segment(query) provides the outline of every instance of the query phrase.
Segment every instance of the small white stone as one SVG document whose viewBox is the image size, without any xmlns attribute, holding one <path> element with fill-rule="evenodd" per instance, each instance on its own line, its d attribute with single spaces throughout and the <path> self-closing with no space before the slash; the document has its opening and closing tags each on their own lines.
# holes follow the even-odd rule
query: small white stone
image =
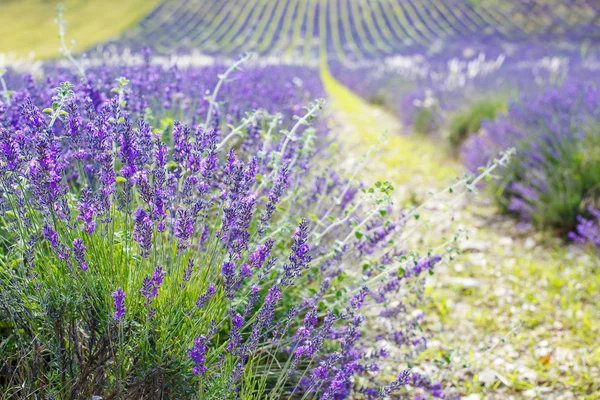
<svg viewBox="0 0 600 400">
<path fill-rule="evenodd" d="M 518 368 L 518 372 L 522 378 L 531 382 L 533 382 L 537 380 L 538 374 L 533 370 L 523 366 L 522 366 Z"/>
<path fill-rule="evenodd" d="M 553 327 L 558 330 L 562 330 L 563 329 L 563 325 L 560 321 L 556 320 L 555 322 L 554 320 Z"/>
<path fill-rule="evenodd" d="M 529 237 L 525 240 L 525 241 L 524 245 L 526 249 L 531 249 L 536 246 L 536 242 L 533 238 Z"/>
<path fill-rule="evenodd" d="M 569 360 L 572 359 L 572 354 L 571 350 L 561 347 L 557 347 L 555 350 L 553 355 L 557 362 L 564 362 Z"/>
<path fill-rule="evenodd" d="M 453 284 L 467 288 L 476 288 L 480 286 L 480 284 L 478 280 L 471 278 L 464 277 L 466 278 L 455 277 L 457 278 L 452 278 L 451 281 Z"/>
<path fill-rule="evenodd" d="M 534 353 L 536 357 L 544 357 L 550 354 L 550 350 L 546 347 L 540 347 L 536 349 L 535 349 Z"/>
<path fill-rule="evenodd" d="M 485 369 L 478 374 L 478 381 L 483 383 L 486 385 L 490 385 L 494 383 L 498 380 L 494 371 L 490 369 Z"/>
</svg>

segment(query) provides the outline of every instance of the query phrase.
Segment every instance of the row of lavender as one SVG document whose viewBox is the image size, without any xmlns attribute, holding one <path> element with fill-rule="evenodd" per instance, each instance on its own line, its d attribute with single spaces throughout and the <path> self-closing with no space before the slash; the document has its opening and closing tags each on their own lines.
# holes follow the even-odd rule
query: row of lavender
<svg viewBox="0 0 600 400">
<path fill-rule="evenodd" d="M 600 9 L 594 0 L 570 1 L 568 5 L 563 2 L 551 2 L 536 0 L 521 0 L 512 2 L 455 0 L 442 2 L 435 0 L 372 0 L 368 1 L 328 0 L 311 1 L 291 0 L 272 2 L 255 0 L 242 2 L 215 0 L 190 0 L 184 1 L 164 0 L 135 27 L 127 32 L 113 45 L 120 49 L 123 45 L 137 48 L 146 43 L 161 52 L 200 50 L 208 54 L 225 55 L 236 55 L 243 51 L 253 51 L 266 55 L 280 56 L 293 54 L 296 59 L 302 58 L 306 63 L 324 51 L 332 59 L 345 62 L 377 58 L 408 52 L 426 51 L 442 42 L 448 43 L 476 37 L 482 43 L 500 43 L 507 40 L 530 38 L 543 39 L 567 34 L 571 40 L 589 37 L 597 38 Z"/>
<path fill-rule="evenodd" d="M 354 70 L 334 64 L 335 75 L 352 89 L 369 100 L 383 105 L 400 116 L 404 123 L 418 131 L 445 136 L 469 169 L 474 171 L 497 155 L 498 151 L 511 147 L 517 147 L 518 156 L 508 169 L 500 186 L 495 186 L 498 200 L 504 211 L 517 215 L 523 222 L 546 228 L 556 228 L 561 234 L 579 242 L 600 243 L 597 206 L 600 198 L 597 189 L 600 180 L 597 124 L 600 119 L 600 97 L 598 90 L 600 65 L 597 44 L 587 41 L 576 43 L 543 43 L 529 41 L 500 46 L 478 47 L 466 42 L 453 44 L 437 55 L 392 56 L 377 66 L 366 64 Z"/>
<path fill-rule="evenodd" d="M 43 81 L 11 73 L 3 77 L 3 95 L 0 105 L 0 340 L 1 346 L 0 387 L 9 397 L 72 398 L 264 398 L 383 398 L 392 394 L 400 398 L 448 397 L 445 385 L 411 368 L 430 337 L 421 329 L 424 276 L 445 258 L 435 254 L 420 255 L 400 246 L 403 229 L 412 214 L 396 214 L 391 207 L 391 185 L 385 181 L 359 191 L 360 183 L 333 169 L 322 124 L 310 124 L 322 111 L 322 101 L 308 102 L 323 92 L 315 70 L 285 67 L 209 68 L 165 69 L 151 64 L 149 53 L 143 66 L 80 69 L 81 75 L 48 64 Z M 384 380 L 377 372 L 381 361 L 393 355 L 397 378 Z M 378 315 L 379 327 L 366 329 L 364 314 Z"/>
</svg>

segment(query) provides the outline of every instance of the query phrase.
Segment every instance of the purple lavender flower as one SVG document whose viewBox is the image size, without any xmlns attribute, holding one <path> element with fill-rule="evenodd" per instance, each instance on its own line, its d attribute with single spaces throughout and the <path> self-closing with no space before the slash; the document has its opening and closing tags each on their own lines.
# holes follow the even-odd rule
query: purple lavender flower
<svg viewBox="0 0 600 400">
<path fill-rule="evenodd" d="M 401 387 L 409 384 L 411 376 L 410 370 L 405 370 L 400 373 L 394 381 L 381 389 L 378 395 L 381 398 L 390 396 L 393 392 L 397 390 Z"/>
<path fill-rule="evenodd" d="M 261 215 L 260 222 L 259 233 L 262 235 L 266 229 L 266 227 L 272 216 L 272 215 L 276 208 L 277 203 L 279 202 L 285 190 L 289 184 L 289 173 L 288 166 L 284 165 L 279 172 L 279 174 L 274 184 L 269 193 L 268 197 L 268 201 L 265 207 L 263 214 Z"/>
<path fill-rule="evenodd" d="M 224 262 L 221 270 L 221 274 L 223 278 L 225 289 L 225 295 L 229 298 L 233 298 L 235 294 L 236 282 L 236 276 L 235 271 L 236 267 L 235 263 L 231 262 Z"/>
<path fill-rule="evenodd" d="M 308 236 L 308 225 L 306 221 L 302 220 L 293 237 L 294 241 L 288 263 L 284 263 L 283 267 L 284 271 L 284 276 L 282 280 L 284 285 L 292 285 L 295 278 L 301 275 L 303 270 L 308 267 L 311 259 L 310 255 L 308 253 L 310 248 L 307 242 Z"/>
<path fill-rule="evenodd" d="M 46 224 L 43 229 L 43 235 L 46 240 L 50 241 L 52 247 L 56 249 L 57 247 L 58 249 L 58 243 L 59 237 L 58 233 L 54 230 L 52 226 L 48 224 Z"/>
<path fill-rule="evenodd" d="M 188 261 L 188 265 L 186 269 L 184 270 L 183 283 L 189 281 L 193 272 L 193 269 L 195 260 L 192 258 L 191 257 Z"/>
<path fill-rule="evenodd" d="M 253 325 L 252 331 L 247 346 L 247 351 L 251 352 L 255 350 L 264 334 L 262 329 L 268 329 L 272 327 L 274 316 L 275 318 L 275 307 L 281 296 L 281 288 L 277 285 L 273 285 L 268 291 L 263 305 L 256 315 L 256 320 Z"/>
<path fill-rule="evenodd" d="M 188 126 L 185 125 L 178 121 L 177 120 L 174 124 L 172 132 L 174 144 L 173 149 L 173 160 L 180 163 L 188 159 L 188 155 L 191 149 L 189 141 L 190 134 L 191 132 Z"/>
<path fill-rule="evenodd" d="M 243 251 L 247 250 L 250 237 L 249 228 L 252 221 L 256 199 L 254 195 L 249 195 L 237 200 L 229 207 L 224 210 L 224 228 L 222 232 L 221 237 L 228 243 L 230 256 L 235 259 L 240 258 Z"/>
<path fill-rule="evenodd" d="M 316 381 L 322 381 L 326 379 L 328 375 L 328 369 L 326 365 L 322 362 L 319 366 L 314 369 L 312 373 L 313 379 Z"/>
<path fill-rule="evenodd" d="M 208 341 L 207 337 L 203 335 L 196 335 L 196 338 L 192 347 L 189 352 L 190 357 L 194 363 L 194 367 L 192 371 L 195 375 L 203 374 L 208 370 L 205 364 L 206 358 L 205 360 L 207 349 L 206 345 Z"/>
<path fill-rule="evenodd" d="M 138 144 L 137 137 L 134 133 L 132 127 L 133 123 L 129 115 L 125 114 L 120 125 L 121 130 L 119 140 L 120 138 L 119 155 L 122 163 L 122 167 L 120 173 L 122 176 L 128 179 L 135 175 L 139 165 L 140 164 L 138 158 L 140 155 L 141 151 Z"/>
<path fill-rule="evenodd" d="M 125 312 L 126 308 L 124 301 L 126 295 L 122 288 L 119 288 L 110 295 L 114 300 L 115 312 L 113 316 L 116 321 L 119 321 L 123 316 Z"/>
<path fill-rule="evenodd" d="M 227 348 L 228 351 L 231 352 L 237 349 L 240 345 L 242 338 L 240 331 L 245 321 L 243 317 L 238 313 L 233 310 L 228 310 L 231 318 L 232 324 L 231 330 L 229 336 L 229 342 Z"/>
<path fill-rule="evenodd" d="M 442 258 L 440 255 L 434 255 L 432 256 L 424 257 L 419 260 L 411 270 L 406 272 L 406 276 L 410 276 L 411 274 L 418 275 L 426 271 L 430 272 L 436 264 L 440 262 Z"/>
<path fill-rule="evenodd" d="M 152 246 L 152 237 L 153 229 L 151 219 L 143 208 L 139 207 L 136 211 L 134 215 L 135 221 L 135 225 L 134 229 L 133 234 L 134 239 L 140 244 L 141 252 L 142 257 L 148 257 Z"/>
<path fill-rule="evenodd" d="M 269 239 L 264 243 L 258 246 L 254 252 L 250 255 L 248 260 L 249 264 L 256 268 L 261 268 L 265 260 L 269 255 L 274 244 L 274 240 Z"/>
<path fill-rule="evenodd" d="M 166 273 L 161 266 L 157 266 L 152 276 L 147 276 L 145 277 L 140 291 L 145 298 L 146 298 L 145 303 L 148 307 L 151 303 L 153 298 L 157 296 L 161 285 L 166 274 Z"/>
<path fill-rule="evenodd" d="M 346 398 L 349 393 L 350 380 L 358 368 L 359 366 L 358 362 L 354 361 L 343 366 L 337 373 L 332 380 L 322 397 L 322 399 L 327 400 L 337 398 Z"/>
<path fill-rule="evenodd" d="M 85 260 L 85 252 L 87 248 L 81 238 L 76 238 L 73 242 L 74 255 L 80 269 L 84 271 L 88 269 L 88 266 Z"/>
<path fill-rule="evenodd" d="M 77 219 L 83 222 L 82 229 L 89 234 L 93 234 L 95 227 L 94 215 L 95 215 L 97 211 L 97 207 L 93 198 L 92 192 L 88 187 L 82 190 L 81 198 L 78 203 L 79 214 L 77 217 Z"/>
<path fill-rule="evenodd" d="M 196 307 L 201 308 L 203 308 L 208 300 L 216 293 L 216 289 L 214 283 L 210 283 L 205 293 L 199 296 L 196 302 Z"/>
<path fill-rule="evenodd" d="M 238 282 L 236 288 L 239 288 L 243 282 L 245 278 L 253 277 L 252 276 L 252 271 L 249 265 L 244 263 L 240 267 Z"/>
<path fill-rule="evenodd" d="M 352 308 L 353 309 L 357 310 L 361 308 L 367 295 L 369 294 L 370 290 L 368 287 L 365 286 L 360 289 L 359 293 L 355 295 L 350 298 L 350 304 Z"/>
<path fill-rule="evenodd" d="M 569 232 L 568 237 L 575 242 L 581 244 L 591 244 L 595 246 L 600 246 L 600 210 L 598 210 L 588 207 L 588 211 L 592 218 L 590 219 L 586 218 L 581 215 L 577 217 L 577 222 L 576 230 L 572 232 Z"/>
</svg>

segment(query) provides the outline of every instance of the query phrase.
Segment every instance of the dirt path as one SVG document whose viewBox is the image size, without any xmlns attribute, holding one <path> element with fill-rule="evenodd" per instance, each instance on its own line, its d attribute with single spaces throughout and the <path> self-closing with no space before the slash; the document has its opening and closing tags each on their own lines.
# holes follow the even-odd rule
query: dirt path
<svg viewBox="0 0 600 400">
<path fill-rule="evenodd" d="M 439 369 L 436 360 L 444 364 L 449 358 L 453 383 L 467 399 L 600 399 L 600 263 L 598 259 L 579 249 L 567 247 L 556 239 L 518 228 L 514 221 L 499 216 L 485 194 L 480 193 L 447 216 L 431 225 L 417 242 L 427 245 L 451 234 L 457 229 L 468 228 L 469 235 L 462 245 L 462 253 L 452 265 L 438 268 L 428 288 L 431 298 L 429 327 L 436 332 L 435 339 L 421 360 L 427 368 Z M 396 185 L 399 205 L 412 199 L 422 200 L 430 190 L 441 189 L 463 172 L 460 164 L 448 156 L 443 146 L 437 146 L 427 137 L 402 134 L 400 125 L 395 118 L 362 100 L 334 79 L 325 66 L 321 72 L 338 125 L 338 137 L 350 159 L 355 159 L 376 141 L 382 131 L 388 131 L 388 141 L 363 171 L 362 178 L 368 182 L 385 179 Z M 429 211 L 438 211 L 444 208 L 444 201 L 432 204 Z"/>
</svg>

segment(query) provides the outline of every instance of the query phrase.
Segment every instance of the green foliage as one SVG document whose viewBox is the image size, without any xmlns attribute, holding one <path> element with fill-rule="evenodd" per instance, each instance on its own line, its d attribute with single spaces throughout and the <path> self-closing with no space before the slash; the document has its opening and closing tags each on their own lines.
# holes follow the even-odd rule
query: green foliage
<svg viewBox="0 0 600 400">
<path fill-rule="evenodd" d="M 454 115 L 449 122 L 449 139 L 451 143 L 455 148 L 460 146 L 467 138 L 469 134 L 477 132 L 480 128 L 483 120 L 493 120 L 499 114 L 507 111 L 507 102 L 505 97 L 485 97 L 470 105 L 464 110 Z"/>
<path fill-rule="evenodd" d="M 527 157 L 531 157 L 531 152 L 536 152 L 545 160 L 539 172 L 544 178 L 544 190 L 536 190 L 536 195 L 529 195 L 527 199 L 531 207 L 531 220 L 538 227 L 557 229 L 562 232 L 569 232 L 575 228 L 578 215 L 584 214 L 588 205 L 598 209 L 600 196 L 600 128 L 596 121 L 588 121 L 581 135 L 573 140 L 565 140 L 550 148 L 546 146 L 543 141 L 528 144 L 524 151 Z M 505 173 L 505 182 L 518 182 L 527 187 L 537 187 L 530 172 L 523 168 L 523 157 L 517 156 L 516 160 L 509 165 Z M 515 188 L 505 185 L 497 187 L 498 201 L 505 211 L 511 212 L 511 203 Z"/>
<path fill-rule="evenodd" d="M 389 105 L 390 101 L 390 99 L 388 94 L 385 90 L 381 90 L 379 91 L 378 91 L 367 99 L 370 104 L 377 106 L 385 107 Z"/>
<path fill-rule="evenodd" d="M 431 107 L 421 107 L 415 112 L 414 121 L 414 128 L 417 132 L 422 133 L 428 133 L 432 132 L 435 128 L 436 125 L 435 114 Z"/>
</svg>

